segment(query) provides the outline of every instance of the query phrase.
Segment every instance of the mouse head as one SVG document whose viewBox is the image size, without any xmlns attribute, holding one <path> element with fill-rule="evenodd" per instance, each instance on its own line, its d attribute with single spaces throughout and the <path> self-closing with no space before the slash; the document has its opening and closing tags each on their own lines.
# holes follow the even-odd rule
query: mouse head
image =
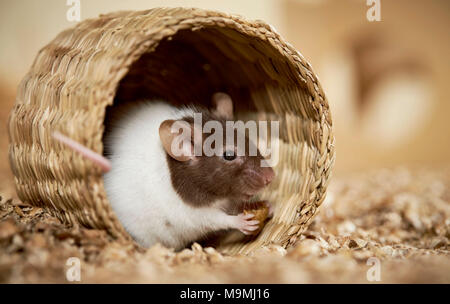
<svg viewBox="0 0 450 304">
<path fill-rule="evenodd" d="M 218 93 L 213 96 L 214 108 L 210 111 L 203 109 L 199 110 L 202 115 L 201 125 L 196 124 L 194 118 L 189 116 L 179 120 L 166 120 L 160 126 L 159 132 L 162 145 L 166 152 L 173 185 L 175 189 L 185 202 L 197 205 L 206 205 L 221 199 L 228 199 L 238 202 L 247 201 L 271 182 L 274 177 L 274 170 L 270 167 L 263 167 L 264 159 L 254 142 L 244 131 L 237 128 L 227 129 L 227 122 L 233 122 L 233 106 L 231 98 L 227 95 L 222 93 Z M 208 128 L 211 122 L 215 122 L 216 128 Z M 231 132 L 234 139 L 227 141 L 227 135 L 230 136 Z M 210 147 L 214 150 L 214 154 L 206 150 Z"/>
</svg>

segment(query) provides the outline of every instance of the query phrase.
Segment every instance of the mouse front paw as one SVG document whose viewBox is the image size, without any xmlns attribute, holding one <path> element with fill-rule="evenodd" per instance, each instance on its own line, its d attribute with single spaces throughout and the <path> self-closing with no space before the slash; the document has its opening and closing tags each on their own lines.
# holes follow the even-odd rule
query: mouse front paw
<svg viewBox="0 0 450 304">
<path fill-rule="evenodd" d="M 259 220 L 254 220 L 254 214 L 248 214 L 240 213 L 242 214 L 238 214 L 235 218 L 236 220 L 236 224 L 235 228 L 239 230 L 246 235 L 250 235 L 256 230 L 259 228 Z"/>
</svg>

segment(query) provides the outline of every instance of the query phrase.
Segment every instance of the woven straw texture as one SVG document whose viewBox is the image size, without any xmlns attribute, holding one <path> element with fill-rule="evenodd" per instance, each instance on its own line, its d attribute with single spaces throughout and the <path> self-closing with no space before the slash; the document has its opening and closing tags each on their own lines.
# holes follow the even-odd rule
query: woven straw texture
<svg viewBox="0 0 450 304">
<path fill-rule="evenodd" d="M 249 242 L 223 246 L 221 250 L 228 253 L 247 253 L 264 245 L 275 243 L 286 247 L 294 243 L 300 234 L 305 230 L 324 199 L 334 159 L 334 140 L 329 106 L 315 74 L 300 53 L 287 43 L 268 25 L 260 21 L 248 21 L 239 16 L 197 9 L 175 8 L 159 8 L 146 11 L 134 12 L 127 11 L 112 13 L 81 22 L 75 27 L 62 32 L 49 44 L 40 50 L 29 72 L 20 84 L 15 105 L 9 117 L 10 162 L 14 175 L 18 195 L 22 200 L 39 207 L 44 207 L 66 223 L 108 230 L 115 237 L 130 239 L 109 205 L 104 188 L 101 171 L 79 155 L 52 139 L 52 131 L 57 130 L 99 153 L 103 153 L 103 135 L 110 105 L 142 99 L 162 98 L 174 104 L 189 103 L 207 104 L 213 92 L 222 91 L 229 93 L 233 98 L 238 119 L 280 120 L 280 159 L 275 169 L 277 177 L 261 196 L 274 204 L 274 215 L 257 238 Z"/>
</svg>

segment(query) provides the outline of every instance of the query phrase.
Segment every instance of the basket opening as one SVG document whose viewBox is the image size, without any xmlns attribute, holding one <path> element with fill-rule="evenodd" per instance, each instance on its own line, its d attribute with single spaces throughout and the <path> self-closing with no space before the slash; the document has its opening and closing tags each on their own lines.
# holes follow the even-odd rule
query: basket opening
<svg viewBox="0 0 450 304">
<path fill-rule="evenodd" d="M 155 49 L 151 49 L 135 62 L 120 83 L 115 100 L 115 104 L 119 103 L 144 99 L 161 99 L 175 104 L 194 103 L 209 105 L 212 94 L 218 91 L 228 92 L 233 98 L 237 112 L 256 109 L 251 100 L 250 92 L 266 85 L 274 86 L 287 85 L 295 79 L 295 72 L 293 68 L 279 52 L 268 43 L 257 38 L 246 36 L 235 30 L 227 28 L 210 27 L 199 30 L 181 30 L 173 36 L 163 39 Z"/>
</svg>

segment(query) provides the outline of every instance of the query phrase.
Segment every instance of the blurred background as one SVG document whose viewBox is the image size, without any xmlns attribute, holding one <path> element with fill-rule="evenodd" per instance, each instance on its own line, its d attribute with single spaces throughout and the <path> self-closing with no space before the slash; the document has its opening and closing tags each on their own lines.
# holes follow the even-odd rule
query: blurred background
<svg viewBox="0 0 450 304">
<path fill-rule="evenodd" d="M 197 7 L 239 14 L 251 19 L 261 19 L 273 25 L 285 39 L 295 46 L 311 64 L 317 74 L 328 97 L 332 110 L 336 137 L 337 157 L 335 175 L 375 168 L 399 166 L 440 166 L 449 164 L 450 148 L 450 104 L 449 67 L 450 42 L 448 37 L 450 26 L 450 2 L 446 0 L 379 0 L 381 21 L 368 22 L 367 13 L 378 4 L 367 5 L 365 0 L 233 0 L 221 1 L 199 0 L 127 0 L 81 0 L 81 20 L 116 10 L 141 10 L 159 6 L 176 6 Z M 0 168 L 3 178 L 1 187 L 9 186 L 11 181 L 7 159 L 7 142 L 6 125 L 8 113 L 14 102 L 16 88 L 31 65 L 38 51 L 62 30 L 76 24 L 67 20 L 70 0 L 21 0 L 9 1 L 1 0 L 0 6 Z"/>
</svg>

